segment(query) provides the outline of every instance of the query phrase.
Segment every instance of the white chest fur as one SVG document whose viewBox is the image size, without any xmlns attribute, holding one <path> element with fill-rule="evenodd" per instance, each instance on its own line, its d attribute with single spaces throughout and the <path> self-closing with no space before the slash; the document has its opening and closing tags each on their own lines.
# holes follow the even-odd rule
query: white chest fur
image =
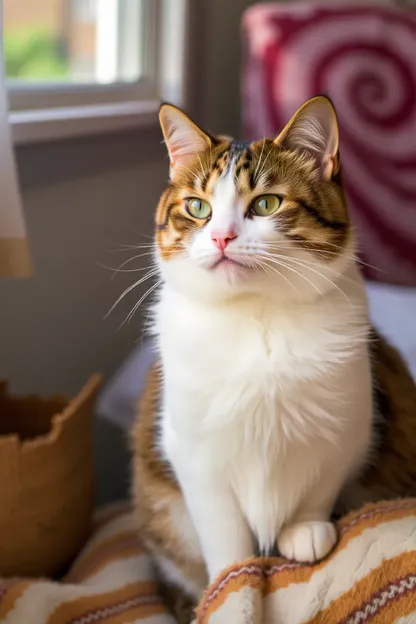
<svg viewBox="0 0 416 624">
<path fill-rule="evenodd" d="M 335 296 L 317 304 L 287 310 L 270 300 L 247 300 L 208 307 L 193 303 L 166 287 L 157 308 L 156 322 L 164 368 L 164 414 L 161 443 L 164 452 L 179 473 L 180 481 L 198 473 L 202 483 L 207 483 L 214 477 L 229 487 L 263 550 L 272 546 L 282 525 L 289 520 L 309 489 L 340 464 L 340 480 L 351 474 L 362 460 L 368 445 L 371 416 L 371 386 L 365 338 L 366 314 L 357 312 L 356 302 L 349 304 Z"/>
</svg>

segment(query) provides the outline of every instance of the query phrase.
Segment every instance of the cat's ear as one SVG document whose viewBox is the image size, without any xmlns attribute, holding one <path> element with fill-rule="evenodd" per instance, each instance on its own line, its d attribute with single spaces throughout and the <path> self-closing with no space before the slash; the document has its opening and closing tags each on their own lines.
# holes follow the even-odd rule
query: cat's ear
<svg viewBox="0 0 416 624">
<path fill-rule="evenodd" d="M 317 162 L 323 179 L 330 180 L 337 172 L 339 168 L 339 127 L 335 109 L 330 99 L 325 96 L 318 96 L 309 100 L 301 106 L 283 130 L 275 140 L 275 143 L 289 149 L 309 153 Z"/>
<path fill-rule="evenodd" d="M 163 104 L 160 109 L 159 118 L 162 131 L 169 153 L 171 168 L 171 178 L 182 167 L 186 167 L 189 160 L 197 154 L 206 150 L 211 146 L 211 137 L 200 128 L 183 112 L 178 108 L 169 104 Z"/>
</svg>

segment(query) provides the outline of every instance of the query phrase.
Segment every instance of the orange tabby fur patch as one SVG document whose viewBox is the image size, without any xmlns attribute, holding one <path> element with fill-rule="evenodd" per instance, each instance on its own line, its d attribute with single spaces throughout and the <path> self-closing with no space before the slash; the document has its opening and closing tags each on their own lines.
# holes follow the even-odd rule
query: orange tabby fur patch
<svg viewBox="0 0 416 624">
<path fill-rule="evenodd" d="M 131 433 L 131 439 L 133 455 L 133 497 L 137 514 L 140 538 L 150 551 L 168 558 L 185 577 L 198 580 L 201 586 L 205 586 L 208 581 L 204 561 L 190 559 L 181 537 L 176 533 L 175 526 L 170 520 L 174 504 L 183 503 L 182 493 L 168 466 L 161 457 L 157 447 L 158 425 L 158 416 L 157 412 L 160 387 L 160 368 L 156 366 L 150 370 L 145 389 L 139 405 L 138 419 Z M 168 586 L 165 592 L 166 601 L 172 605 L 177 599 L 181 605 L 185 598 Z"/>
</svg>

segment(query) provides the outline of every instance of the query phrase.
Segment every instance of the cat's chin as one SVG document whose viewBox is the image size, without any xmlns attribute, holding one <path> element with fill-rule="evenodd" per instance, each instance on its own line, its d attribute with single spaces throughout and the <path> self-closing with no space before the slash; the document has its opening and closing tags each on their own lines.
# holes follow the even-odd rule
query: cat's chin
<svg viewBox="0 0 416 624">
<path fill-rule="evenodd" d="M 244 278 L 247 274 L 251 273 L 251 267 L 227 257 L 223 257 L 214 264 L 210 269 L 210 271 L 223 275 L 231 281 Z"/>
</svg>

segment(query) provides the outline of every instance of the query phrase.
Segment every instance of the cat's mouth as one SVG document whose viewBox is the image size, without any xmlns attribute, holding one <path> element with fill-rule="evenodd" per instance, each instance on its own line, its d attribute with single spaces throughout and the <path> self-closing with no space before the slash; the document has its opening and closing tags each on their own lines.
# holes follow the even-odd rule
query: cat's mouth
<svg viewBox="0 0 416 624">
<path fill-rule="evenodd" d="M 219 269 L 232 270 L 236 271 L 237 270 L 246 270 L 249 268 L 244 264 L 227 256 L 224 255 L 211 266 L 211 270 Z"/>
</svg>

